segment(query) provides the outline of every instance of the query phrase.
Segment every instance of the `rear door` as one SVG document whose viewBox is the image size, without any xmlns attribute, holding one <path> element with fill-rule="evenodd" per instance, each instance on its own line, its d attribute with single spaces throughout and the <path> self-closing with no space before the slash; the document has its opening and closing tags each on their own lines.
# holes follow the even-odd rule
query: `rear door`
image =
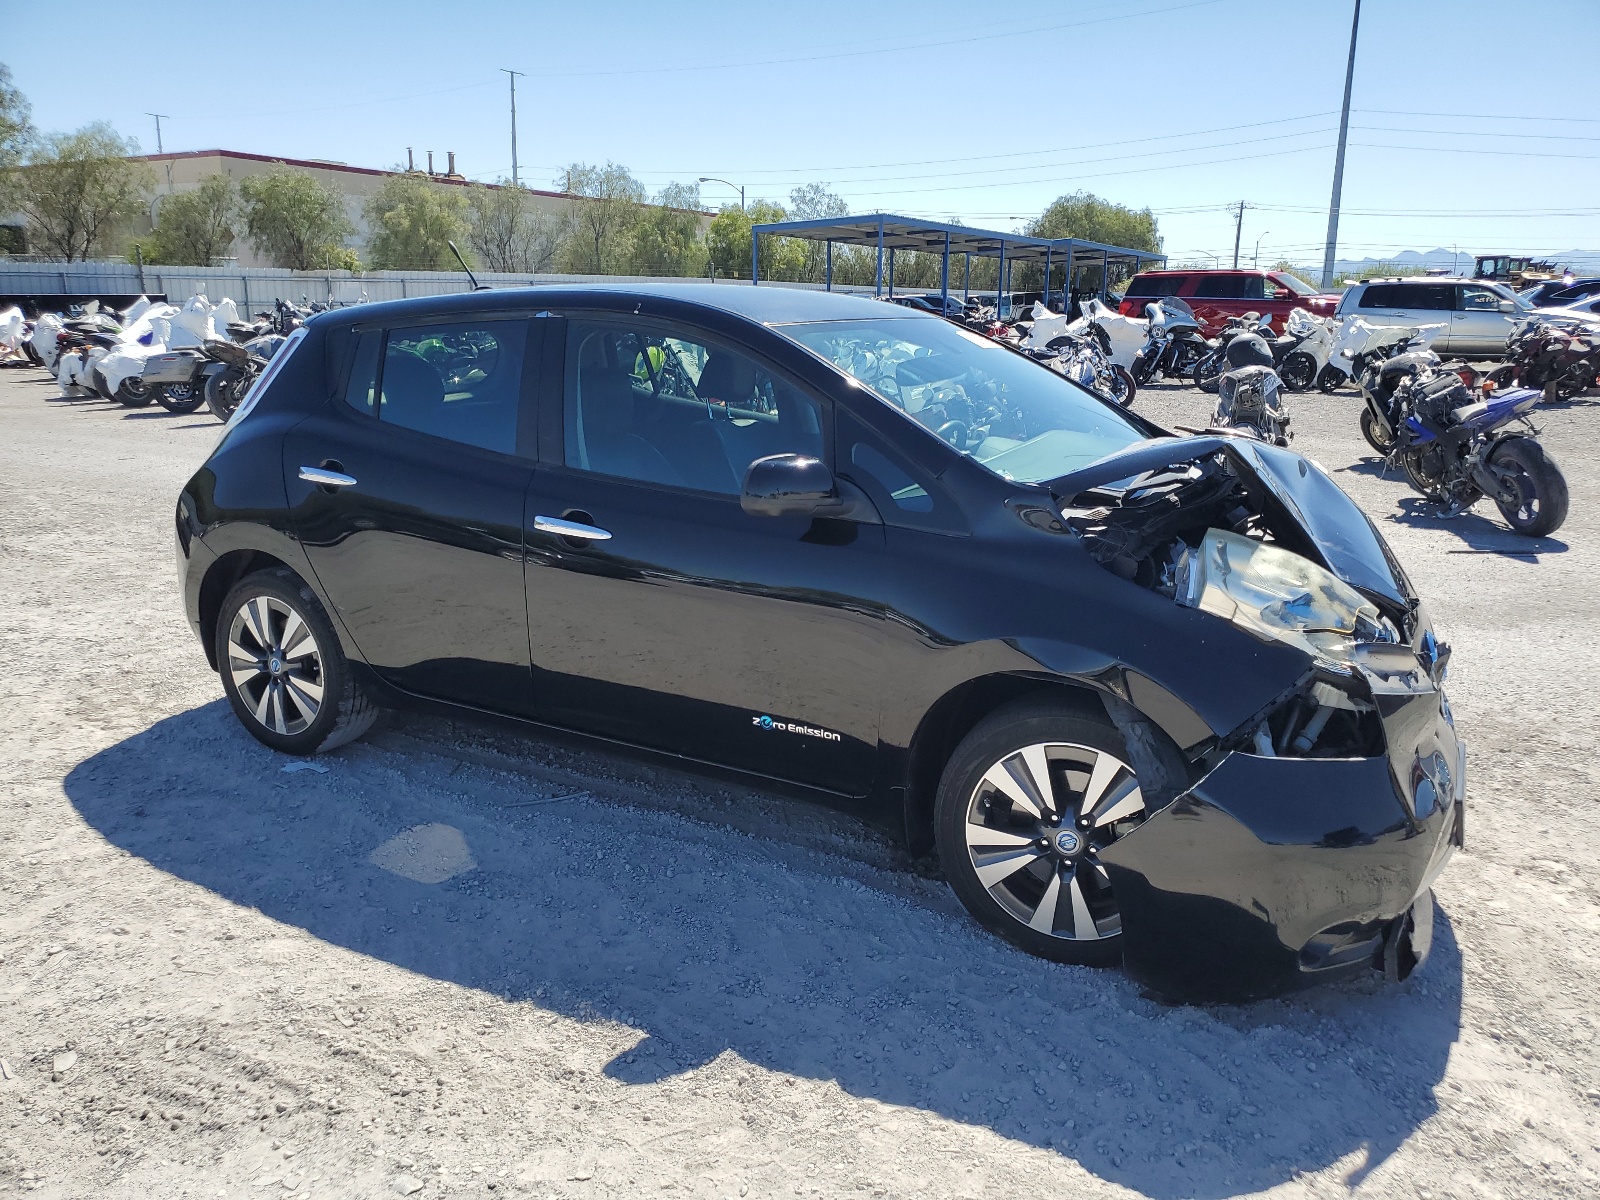
<svg viewBox="0 0 1600 1200">
<path fill-rule="evenodd" d="M 549 361 L 542 382 L 543 456 L 529 492 L 527 589 L 534 681 L 543 719 L 560 726 L 852 795 L 866 794 L 875 771 L 882 675 L 884 532 L 881 522 L 752 516 L 738 500 L 744 472 L 754 458 L 791 451 L 827 460 L 831 404 L 728 340 L 694 329 L 631 315 L 569 315 L 562 340 L 564 362 Z"/>
<path fill-rule="evenodd" d="M 322 588 L 361 655 L 388 683 L 417 694 L 525 716 L 531 707 L 523 560 L 523 506 L 532 471 L 536 423 L 531 419 L 524 367 L 530 358 L 530 331 L 539 324 L 518 313 L 357 328 L 342 350 L 345 363 L 333 397 L 287 434 L 284 447 L 284 476 L 296 528 Z"/>
</svg>

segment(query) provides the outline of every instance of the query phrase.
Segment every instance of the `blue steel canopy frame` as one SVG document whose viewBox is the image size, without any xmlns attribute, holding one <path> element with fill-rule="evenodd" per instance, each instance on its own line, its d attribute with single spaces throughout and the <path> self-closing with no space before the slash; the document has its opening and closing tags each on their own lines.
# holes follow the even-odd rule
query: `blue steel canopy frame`
<svg viewBox="0 0 1600 1200">
<path fill-rule="evenodd" d="M 949 263 L 951 254 L 963 255 L 966 265 L 963 292 L 970 296 L 970 263 L 973 255 L 997 259 L 997 302 L 1009 292 L 1010 270 L 1016 262 L 1039 262 L 1044 270 L 1046 298 L 1050 297 L 1054 266 L 1059 262 L 1066 266 L 1062 286 L 1062 310 L 1068 308 L 1074 270 L 1083 258 L 1101 267 L 1101 291 L 1105 289 L 1111 265 L 1128 265 L 1137 273 L 1147 263 L 1165 263 L 1165 255 L 1077 239 L 1050 239 L 929 221 L 885 213 L 758 224 L 752 227 L 751 284 L 759 285 L 759 248 L 761 236 L 783 236 L 825 242 L 825 288 L 832 291 L 832 250 L 835 243 L 876 249 L 875 295 L 883 295 L 885 250 L 889 256 L 889 296 L 894 296 L 894 254 L 901 249 L 941 255 L 941 298 L 947 304 L 949 293 Z"/>
</svg>

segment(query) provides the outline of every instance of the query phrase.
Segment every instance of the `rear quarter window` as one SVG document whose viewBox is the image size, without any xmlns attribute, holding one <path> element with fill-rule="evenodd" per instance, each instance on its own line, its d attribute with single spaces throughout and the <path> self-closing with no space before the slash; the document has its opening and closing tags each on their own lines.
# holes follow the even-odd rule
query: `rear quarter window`
<svg viewBox="0 0 1600 1200">
<path fill-rule="evenodd" d="M 1238 299 L 1246 298 L 1250 277 L 1239 275 L 1224 275 L 1220 276 L 1202 276 L 1191 294 L 1197 298 Z M 1257 279 L 1256 296 L 1260 297 L 1260 285 Z"/>
</svg>

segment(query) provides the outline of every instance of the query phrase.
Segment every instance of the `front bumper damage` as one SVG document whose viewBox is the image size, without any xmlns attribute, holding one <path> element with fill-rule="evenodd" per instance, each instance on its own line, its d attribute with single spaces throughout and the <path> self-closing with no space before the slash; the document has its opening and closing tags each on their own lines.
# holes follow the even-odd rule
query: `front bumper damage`
<svg viewBox="0 0 1600 1200">
<path fill-rule="evenodd" d="M 1101 854 L 1121 909 L 1127 972 L 1157 995 L 1212 1002 L 1236 1002 L 1276 994 L 1315 982 L 1377 968 L 1400 980 L 1426 957 L 1432 939 L 1432 883 L 1464 836 L 1465 750 L 1454 729 L 1440 687 L 1412 658 L 1410 668 L 1389 673 L 1362 668 L 1382 722 L 1388 753 L 1368 758 L 1265 757 L 1243 750 L 1221 753 L 1201 779 Z"/>
</svg>

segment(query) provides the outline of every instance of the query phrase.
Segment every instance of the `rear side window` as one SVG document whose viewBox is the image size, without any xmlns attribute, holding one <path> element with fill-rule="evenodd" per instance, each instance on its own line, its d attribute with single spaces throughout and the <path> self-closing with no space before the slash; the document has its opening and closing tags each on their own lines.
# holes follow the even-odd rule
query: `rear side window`
<svg viewBox="0 0 1600 1200">
<path fill-rule="evenodd" d="M 1211 275 L 1200 278 L 1192 294 L 1197 298 L 1242 299 L 1247 297 L 1246 284 L 1251 282 L 1251 277 L 1240 275 Z M 1259 278 L 1256 278 L 1255 298 L 1261 298 Z"/>
<path fill-rule="evenodd" d="M 1433 311 L 1449 311 L 1455 307 L 1455 290 L 1451 285 L 1398 283 L 1369 286 L 1363 294 L 1359 308 L 1390 308 Z"/>
<path fill-rule="evenodd" d="M 1396 285 L 1370 285 L 1362 291 L 1358 307 L 1365 309 L 1400 307 L 1399 295 L 1401 289 Z"/>
<path fill-rule="evenodd" d="M 363 332 L 358 342 L 344 401 L 358 411 L 386 422 L 444 439 L 504 453 L 515 453 L 527 332 L 525 319 L 454 322 Z"/>
<path fill-rule="evenodd" d="M 1188 276 L 1180 274 L 1162 275 L 1141 274 L 1133 276 L 1124 294 L 1130 297 L 1159 297 L 1177 295 Z"/>
</svg>

